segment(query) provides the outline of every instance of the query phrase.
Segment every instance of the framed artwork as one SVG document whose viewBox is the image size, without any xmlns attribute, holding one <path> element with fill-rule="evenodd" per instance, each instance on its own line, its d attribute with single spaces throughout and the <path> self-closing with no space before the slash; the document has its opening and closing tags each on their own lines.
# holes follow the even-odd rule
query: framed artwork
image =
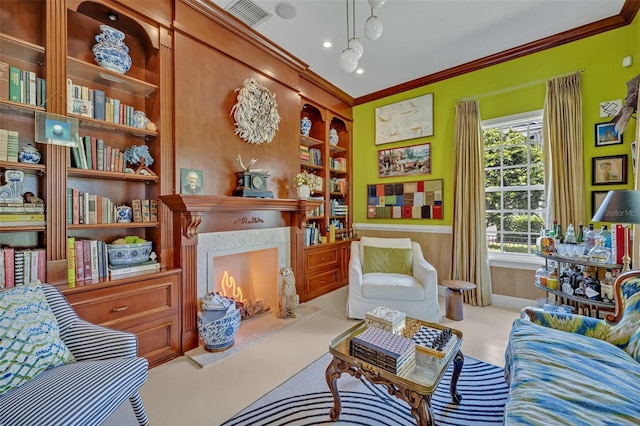
<svg viewBox="0 0 640 426">
<path fill-rule="evenodd" d="M 375 109 L 375 144 L 379 145 L 383 144 L 433 135 L 433 92 L 422 96 L 380 107 Z"/>
<path fill-rule="evenodd" d="M 619 144 L 623 144 L 622 134 L 618 134 L 618 133 L 615 129 L 615 123 L 600 123 L 595 125 L 595 147 L 603 146 Z"/>
<path fill-rule="evenodd" d="M 595 214 L 600 207 L 605 198 L 609 191 L 592 191 L 592 211 L 591 216 L 595 215 Z"/>
<path fill-rule="evenodd" d="M 77 147 L 76 136 L 78 133 L 78 118 L 70 117 L 45 112 L 35 111 L 35 133 L 34 138 L 35 142 L 73 147 Z"/>
<path fill-rule="evenodd" d="M 203 195 L 203 172 L 200 170 L 195 170 L 191 169 L 182 168 L 180 169 L 181 183 L 181 193 L 184 195 Z"/>
<path fill-rule="evenodd" d="M 621 155 L 599 157 L 592 157 L 592 185 L 600 185 L 623 184 L 627 184 L 627 154 Z"/>
<path fill-rule="evenodd" d="M 430 144 L 426 144 L 418 145 L 389 149 L 378 150 L 378 174 L 380 178 L 384 177 L 407 176 L 431 173 Z"/>
<path fill-rule="evenodd" d="M 367 218 L 374 219 L 443 219 L 443 179 L 436 179 L 387 184 L 373 184 L 367 185 Z"/>
</svg>

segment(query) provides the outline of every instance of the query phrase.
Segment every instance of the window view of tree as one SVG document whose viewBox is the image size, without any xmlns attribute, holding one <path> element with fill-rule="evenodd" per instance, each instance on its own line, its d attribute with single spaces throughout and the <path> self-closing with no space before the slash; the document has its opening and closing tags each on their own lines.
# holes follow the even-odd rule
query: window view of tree
<svg viewBox="0 0 640 426">
<path fill-rule="evenodd" d="M 486 216 L 487 236 L 490 251 L 508 253 L 532 253 L 535 249 L 535 241 L 544 225 L 545 217 L 544 175 L 542 160 L 542 123 L 541 116 L 525 118 L 517 122 L 503 122 L 484 129 L 485 159 Z"/>
</svg>

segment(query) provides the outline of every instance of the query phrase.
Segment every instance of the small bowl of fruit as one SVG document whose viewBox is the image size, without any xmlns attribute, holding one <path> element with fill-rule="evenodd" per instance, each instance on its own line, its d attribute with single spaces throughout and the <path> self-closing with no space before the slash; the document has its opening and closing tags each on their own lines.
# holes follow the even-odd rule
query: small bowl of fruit
<svg viewBox="0 0 640 426">
<path fill-rule="evenodd" d="M 127 237 L 117 239 L 110 244 L 107 244 L 107 250 L 110 265 L 134 265 L 148 261 L 152 250 L 152 241 L 147 241 L 136 236 L 125 236 Z"/>
</svg>

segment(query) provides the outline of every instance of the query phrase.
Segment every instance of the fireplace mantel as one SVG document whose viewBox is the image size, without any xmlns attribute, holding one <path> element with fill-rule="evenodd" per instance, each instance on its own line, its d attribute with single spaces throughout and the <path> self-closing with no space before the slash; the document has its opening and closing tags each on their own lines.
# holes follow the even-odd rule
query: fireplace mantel
<svg viewBox="0 0 640 426">
<path fill-rule="evenodd" d="M 320 206 L 323 200 L 278 199 L 229 196 L 207 196 L 174 194 L 159 197 L 173 212 L 179 212 L 183 218 L 182 227 L 182 234 L 188 238 L 194 237 L 197 233 L 197 228 L 201 222 L 203 213 L 221 211 L 250 211 L 261 210 L 287 212 L 297 213 L 297 227 L 302 228 L 307 218 L 308 213 Z"/>
</svg>

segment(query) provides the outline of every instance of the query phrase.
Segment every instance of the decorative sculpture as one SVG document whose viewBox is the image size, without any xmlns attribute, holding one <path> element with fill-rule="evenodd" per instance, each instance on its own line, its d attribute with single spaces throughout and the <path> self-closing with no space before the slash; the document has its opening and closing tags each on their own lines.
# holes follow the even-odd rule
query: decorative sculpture
<svg viewBox="0 0 640 426">
<path fill-rule="evenodd" d="M 282 277 L 279 294 L 280 301 L 279 306 L 278 318 L 284 319 L 291 318 L 296 318 L 296 311 L 299 304 L 299 297 L 296 292 L 295 276 L 291 267 L 286 267 L 281 269 L 280 274 Z"/>
<path fill-rule="evenodd" d="M 270 143 L 275 135 L 280 119 L 275 98 L 275 94 L 271 94 L 265 87 L 261 85 L 253 78 L 245 79 L 243 87 L 235 90 L 238 92 L 237 103 L 232 107 L 230 115 L 233 114 L 236 124 L 235 134 L 247 142 L 260 145 L 264 142 Z"/>
<path fill-rule="evenodd" d="M 23 198 L 21 194 L 23 186 L 22 183 L 24 179 L 24 171 L 8 169 L 4 171 L 5 185 L 0 186 L 0 201 L 4 202 L 17 203 L 23 202 Z"/>
</svg>

